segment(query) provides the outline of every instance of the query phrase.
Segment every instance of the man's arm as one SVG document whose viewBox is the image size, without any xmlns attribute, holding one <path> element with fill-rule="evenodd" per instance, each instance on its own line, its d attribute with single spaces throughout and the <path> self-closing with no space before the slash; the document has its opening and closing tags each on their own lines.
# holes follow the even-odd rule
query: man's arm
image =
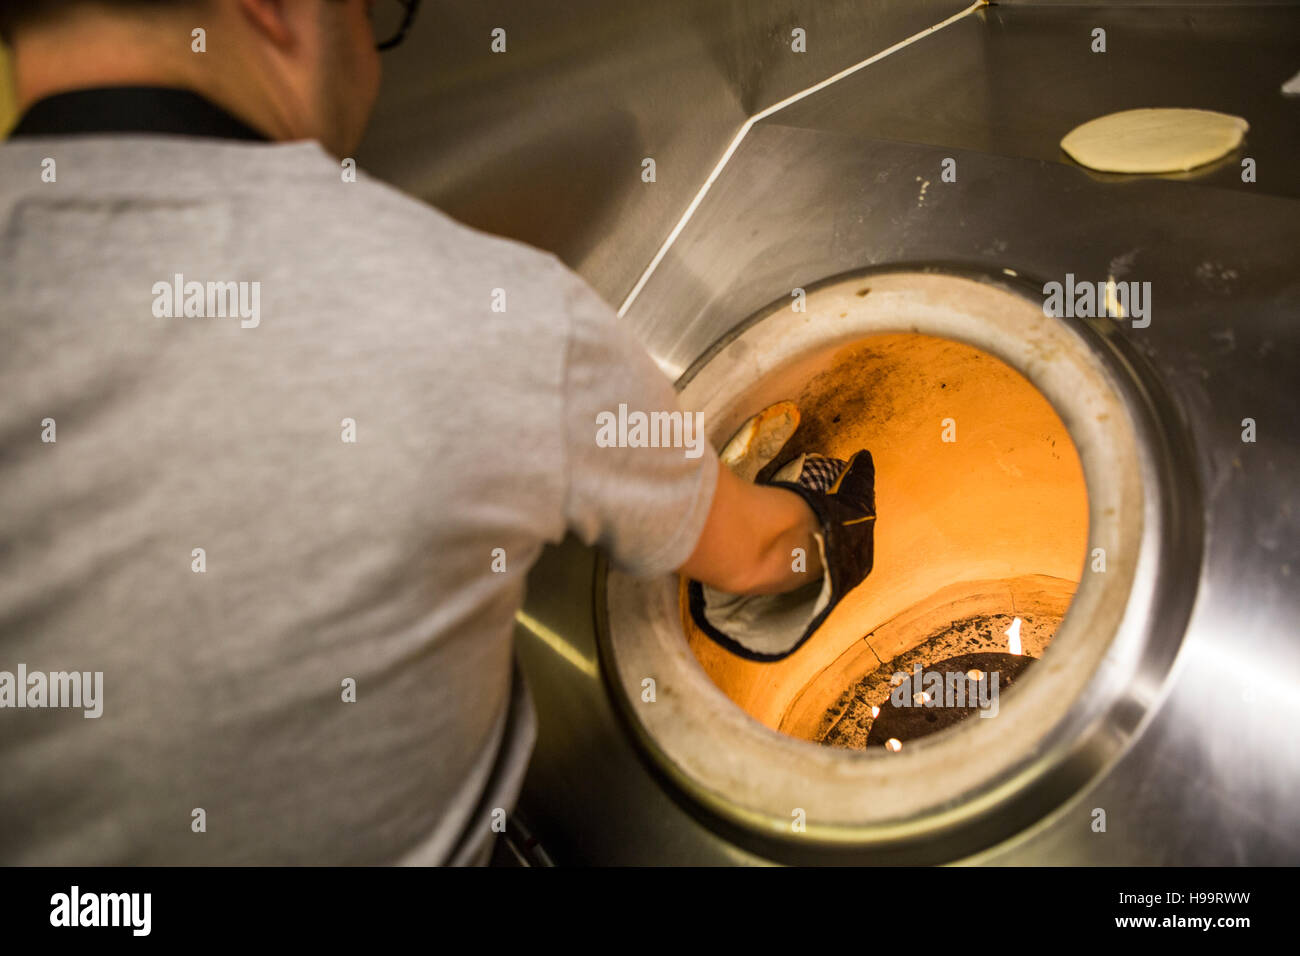
<svg viewBox="0 0 1300 956">
<path fill-rule="evenodd" d="M 811 508 L 799 494 L 779 487 L 756 486 L 736 476 L 705 440 L 698 413 L 682 412 L 703 444 L 694 458 L 676 447 L 627 447 L 596 442 L 596 425 L 620 405 L 643 412 L 680 411 L 675 391 L 640 343 L 593 290 L 575 276 L 567 277 L 562 302 L 571 330 L 563 384 L 564 436 L 568 459 L 564 522 L 583 541 L 601 546 L 617 567 L 637 576 L 661 575 L 674 565 L 687 577 L 730 595 L 774 595 L 822 580 L 821 553 L 813 533 L 823 531 Z M 806 571 L 793 572 L 795 548 L 805 549 Z M 715 473 L 712 498 L 707 496 L 705 468 Z M 694 552 L 681 564 L 688 542 L 688 525 Z M 663 554 L 671 537 L 671 555 Z"/>
<path fill-rule="evenodd" d="M 727 467 L 719 467 L 715 492 L 703 532 L 692 554 L 678 571 L 685 576 L 730 594 L 772 594 L 788 591 L 819 579 L 822 574 L 820 553 L 813 534 L 820 526 L 813 512 L 799 495 L 782 488 L 750 484 L 735 476 Z M 804 549 L 806 571 L 793 571 L 795 548 Z"/>
</svg>

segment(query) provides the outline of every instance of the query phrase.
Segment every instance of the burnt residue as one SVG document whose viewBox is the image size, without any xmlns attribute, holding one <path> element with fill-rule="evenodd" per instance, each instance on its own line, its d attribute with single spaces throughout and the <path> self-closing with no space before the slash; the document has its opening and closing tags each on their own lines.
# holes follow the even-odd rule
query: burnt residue
<svg viewBox="0 0 1300 956">
<path fill-rule="evenodd" d="M 1024 653 L 1032 657 L 1040 657 L 1063 618 L 1058 615 L 1005 613 L 973 616 L 958 620 L 932 635 L 910 650 L 883 664 L 846 689 L 824 715 L 815 739 L 826 745 L 865 751 L 873 723 L 872 706 L 884 707 L 894 686 L 892 679 L 896 672 L 911 673 L 915 664 L 920 664 L 923 671 L 932 668 L 935 663 L 962 655 L 983 652 L 1006 652 L 1008 639 L 1006 632 L 1018 616 L 1021 621 L 1021 636 Z"/>
<path fill-rule="evenodd" d="M 902 744 L 931 735 L 978 714 L 983 709 L 990 708 L 995 694 L 998 698 L 1031 667 L 1035 659 L 1029 656 L 990 651 L 960 655 L 928 665 L 928 670 L 944 675 L 945 685 L 942 690 L 935 689 L 935 696 L 943 695 L 944 700 L 907 700 L 902 693 L 898 705 L 893 694 L 872 724 L 866 744 L 868 748 L 889 748 L 891 740 Z M 927 688 L 923 677 L 921 686 L 927 697 L 934 685 Z M 913 686 L 910 681 L 905 689 L 911 691 Z M 993 680 L 994 673 L 997 680 L 995 692 Z"/>
<path fill-rule="evenodd" d="M 870 432 L 873 424 L 887 421 L 894 413 L 893 393 L 899 377 L 908 374 L 906 365 L 895 358 L 891 351 L 868 345 L 845 349 L 829 368 L 810 379 L 796 399 L 802 416 L 800 426 L 779 457 L 759 474 L 758 481 L 765 481 L 784 464 L 804 453 L 848 456 L 852 451 L 843 451 L 843 422 L 851 423 L 854 433 Z"/>
<path fill-rule="evenodd" d="M 776 470 L 800 454 L 809 453 L 846 458 L 863 447 L 870 449 L 873 434 L 880 433 L 900 411 L 913 410 L 928 394 L 946 391 L 945 397 L 961 390 L 960 374 L 956 382 L 951 373 L 959 372 L 980 357 L 978 351 L 964 344 L 905 334 L 885 334 L 838 351 L 827 368 L 810 378 L 797 396 L 791 396 L 800 408 L 802 423 L 779 457 L 759 474 L 758 481 L 767 481 Z"/>
</svg>

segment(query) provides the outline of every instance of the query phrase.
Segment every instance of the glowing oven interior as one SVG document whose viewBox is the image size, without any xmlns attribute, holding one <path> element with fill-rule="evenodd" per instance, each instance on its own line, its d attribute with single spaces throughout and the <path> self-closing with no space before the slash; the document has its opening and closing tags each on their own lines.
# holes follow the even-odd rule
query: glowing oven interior
<svg viewBox="0 0 1300 956">
<path fill-rule="evenodd" d="M 804 646 L 786 660 L 763 664 L 735 656 L 700 634 L 682 608 L 681 620 L 692 652 L 714 683 L 740 708 L 767 726 L 797 738 L 842 748 L 899 752 L 913 739 L 936 733 L 990 707 L 1043 659 L 1075 593 L 1087 559 L 1088 497 L 1078 453 L 1056 411 L 1027 379 L 991 354 L 949 339 L 910 333 L 875 334 L 807 356 L 762 385 L 736 401 L 750 415 L 769 400 L 795 399 L 803 415 L 799 429 L 771 470 L 805 451 L 847 458 L 858 448 L 869 448 L 877 464 L 875 569 Z M 906 697 L 914 705 L 905 709 L 893 703 Z"/>
</svg>

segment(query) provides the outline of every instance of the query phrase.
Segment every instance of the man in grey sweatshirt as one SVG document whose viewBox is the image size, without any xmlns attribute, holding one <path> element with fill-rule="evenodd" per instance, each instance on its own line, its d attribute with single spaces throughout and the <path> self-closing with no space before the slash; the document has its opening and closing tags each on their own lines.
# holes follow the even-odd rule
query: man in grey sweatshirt
<svg viewBox="0 0 1300 956">
<path fill-rule="evenodd" d="M 514 805 L 536 732 L 531 700 L 512 665 L 511 632 L 530 564 L 569 529 L 635 575 L 681 572 L 725 593 L 776 593 L 807 584 L 789 554 L 802 547 L 819 577 L 818 520 L 798 493 L 740 482 L 708 447 L 645 447 L 598 440 L 599 423 L 613 413 L 677 411 L 674 389 L 601 299 L 551 254 L 473 230 L 357 171 L 351 160 L 379 86 L 379 58 L 367 0 L 124 0 L 97 2 L 6 3 L 0 28 L 12 47 L 20 120 L 0 152 L 0 318 L 0 862 L 12 864 L 478 863 L 489 853 L 493 811 Z"/>
</svg>

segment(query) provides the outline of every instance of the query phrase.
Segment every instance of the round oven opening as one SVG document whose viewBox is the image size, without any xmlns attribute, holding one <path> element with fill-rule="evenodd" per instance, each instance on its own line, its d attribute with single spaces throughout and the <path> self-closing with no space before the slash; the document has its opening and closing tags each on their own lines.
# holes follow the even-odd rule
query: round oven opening
<svg viewBox="0 0 1300 956">
<path fill-rule="evenodd" d="M 737 706 L 768 727 L 803 740 L 860 751 L 872 747 L 892 753 L 976 714 L 996 715 L 1004 693 L 1042 659 L 1068 609 L 1087 562 L 1088 498 L 1083 469 L 1069 431 L 1047 398 L 1024 376 L 990 352 L 950 339 L 910 332 L 878 334 L 814 350 L 737 396 L 729 415 L 752 413 L 759 399 L 782 387 L 800 410 L 800 424 L 783 451 L 759 476 L 761 480 L 804 452 L 846 459 L 861 447 L 870 450 L 876 465 L 875 565 L 872 574 L 846 598 L 814 636 L 791 656 L 775 662 L 758 662 L 736 655 L 704 636 L 687 614 L 683 581 L 680 624 L 692 652 L 710 678 Z M 871 295 L 869 281 L 854 294 Z"/>
<path fill-rule="evenodd" d="M 883 269 L 827 281 L 750 317 L 703 355 L 679 382 L 682 407 L 700 411 L 711 442 L 719 449 L 749 416 L 776 402 L 795 400 L 804 417 L 784 456 L 810 451 L 842 457 L 866 447 L 876 460 L 877 521 L 874 569 L 806 644 L 785 660 L 763 663 L 737 658 L 694 631 L 682 604 L 682 582 L 674 576 L 642 581 L 602 567 L 597 576 L 597 634 L 603 674 L 631 733 L 658 773 L 711 828 L 774 860 L 918 863 L 960 859 L 1020 832 L 1055 809 L 1115 760 L 1149 709 L 1176 650 L 1189 606 L 1183 586 L 1190 498 L 1184 494 L 1186 449 L 1165 426 L 1159 391 L 1103 326 L 1048 317 L 1033 289 L 998 276 Z M 923 672 L 911 698 L 948 691 L 926 682 L 925 670 L 963 675 L 977 703 L 963 718 L 928 722 L 924 706 L 908 714 L 871 713 L 896 673 L 914 674 Z M 1004 675 L 996 708 L 979 708 L 979 684 Z"/>
</svg>

